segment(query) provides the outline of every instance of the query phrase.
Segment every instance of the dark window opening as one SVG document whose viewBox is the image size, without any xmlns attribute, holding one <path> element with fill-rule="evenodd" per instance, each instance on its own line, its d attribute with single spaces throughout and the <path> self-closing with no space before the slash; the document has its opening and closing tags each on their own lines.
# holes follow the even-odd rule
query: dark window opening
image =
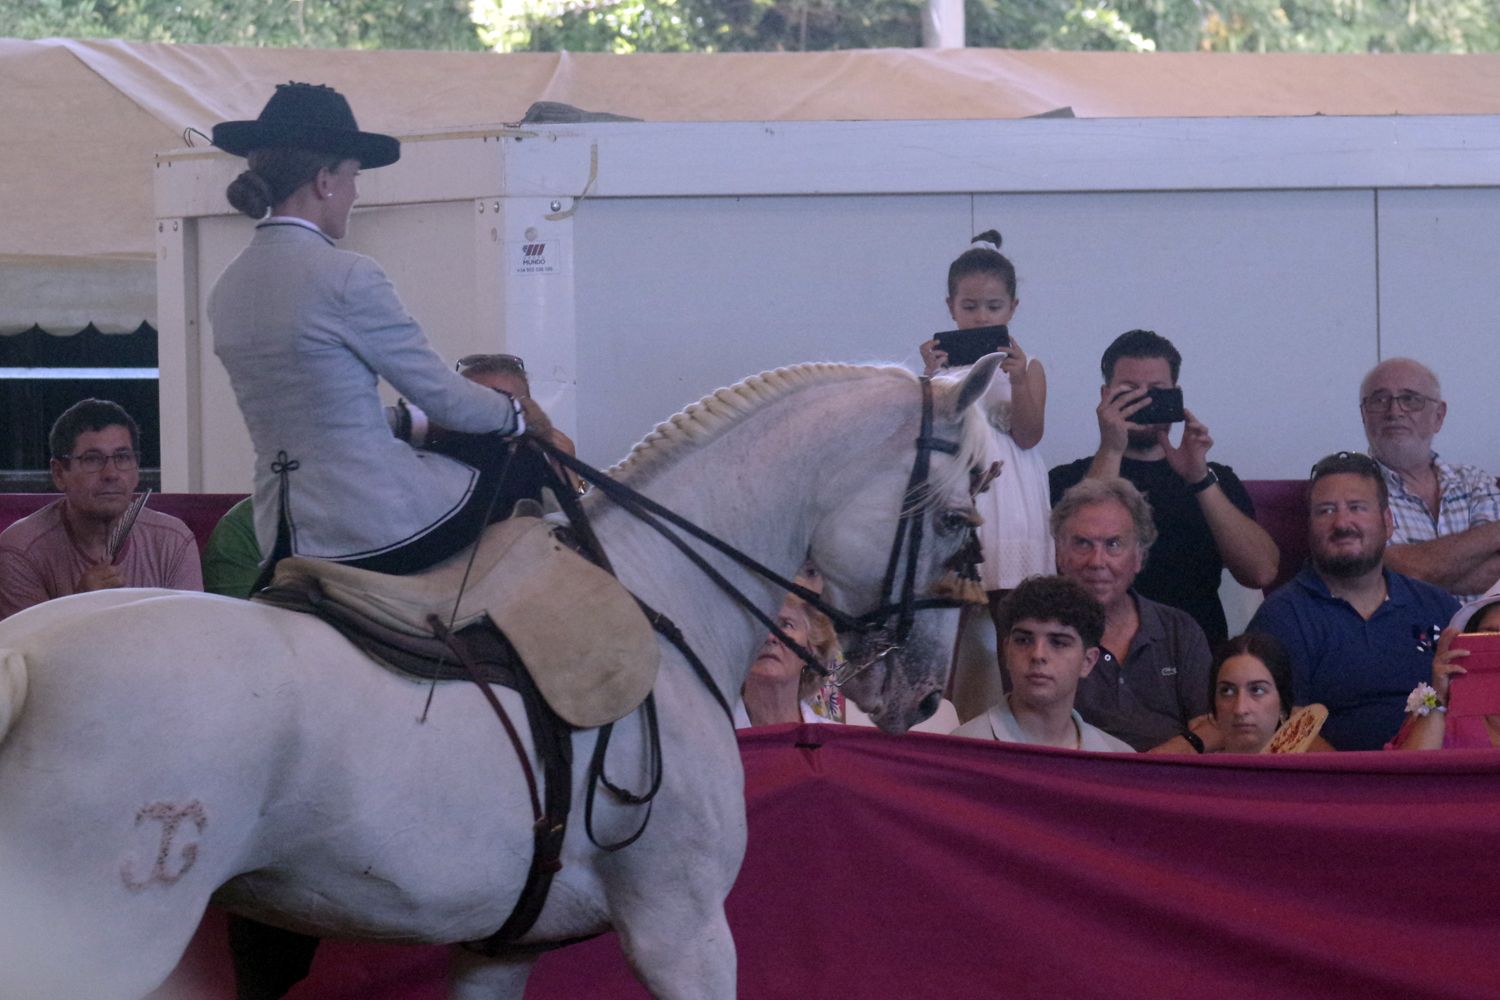
<svg viewBox="0 0 1500 1000">
<path fill-rule="evenodd" d="M 0 337 L 0 492 L 49 492 L 54 489 L 48 468 L 47 436 L 53 422 L 67 408 L 82 399 L 92 397 L 112 400 L 126 409 L 140 426 L 142 458 L 141 485 L 159 489 L 161 456 L 158 379 L 141 375 L 157 367 L 156 329 L 145 323 L 135 331 L 127 334 L 101 334 L 91 326 L 71 336 L 56 336 L 36 327 L 19 334 Z M 65 369 L 89 369 L 86 377 L 71 377 Z"/>
</svg>

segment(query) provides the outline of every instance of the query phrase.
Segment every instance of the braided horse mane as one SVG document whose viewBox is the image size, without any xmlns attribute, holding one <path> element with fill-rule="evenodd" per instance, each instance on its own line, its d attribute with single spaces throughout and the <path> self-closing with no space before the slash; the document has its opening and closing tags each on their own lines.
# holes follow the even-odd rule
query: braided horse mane
<svg viewBox="0 0 1500 1000">
<path fill-rule="evenodd" d="M 637 482 L 665 466 L 685 449 L 703 446 L 763 407 L 808 388 L 875 380 L 890 380 L 899 384 L 915 384 L 919 378 L 906 369 L 894 366 L 868 366 L 819 362 L 779 368 L 753 375 L 733 385 L 721 388 L 684 408 L 649 432 L 621 461 L 607 471 L 611 476 Z M 940 495 L 980 463 L 985 441 L 985 420 L 972 405 L 963 415 L 958 453 L 946 472 L 932 480 L 930 496 Z"/>
</svg>

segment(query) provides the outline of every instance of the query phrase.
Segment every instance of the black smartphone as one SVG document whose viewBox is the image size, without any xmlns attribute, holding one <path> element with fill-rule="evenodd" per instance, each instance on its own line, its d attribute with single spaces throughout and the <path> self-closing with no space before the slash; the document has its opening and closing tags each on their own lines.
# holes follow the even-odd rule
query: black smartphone
<svg viewBox="0 0 1500 1000">
<path fill-rule="evenodd" d="M 1154 425 L 1184 422 L 1185 418 L 1182 389 L 1176 386 L 1167 388 L 1153 388 L 1148 390 L 1147 394 L 1149 401 L 1144 407 L 1127 418 L 1130 422 L 1141 425 Z"/>
<path fill-rule="evenodd" d="M 935 334 L 938 349 L 943 350 L 947 355 L 946 367 L 959 367 L 973 364 L 986 355 L 1010 346 L 1008 327 L 1002 324 L 968 329 L 946 331 Z"/>
</svg>

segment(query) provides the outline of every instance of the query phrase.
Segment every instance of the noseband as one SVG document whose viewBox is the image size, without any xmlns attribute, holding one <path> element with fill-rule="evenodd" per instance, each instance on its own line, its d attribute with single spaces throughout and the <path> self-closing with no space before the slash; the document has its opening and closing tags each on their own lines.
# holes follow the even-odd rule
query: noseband
<svg viewBox="0 0 1500 1000">
<path fill-rule="evenodd" d="M 584 479 L 667 539 L 710 579 L 762 623 L 811 670 L 841 686 L 905 644 L 913 628 L 917 610 L 961 608 L 963 601 L 946 597 L 916 598 L 916 574 L 923 533 L 932 452 L 959 453 L 959 443 L 932 436 L 933 402 L 930 378 L 921 377 L 921 419 L 914 463 L 906 487 L 884 578 L 880 606 L 858 617 L 827 604 L 819 594 L 784 577 L 686 519 L 542 439 L 529 436 L 523 439 Z M 801 644 L 791 639 L 772 617 L 761 611 L 756 604 L 667 526 L 667 522 L 713 548 L 761 578 L 795 595 L 828 617 L 840 633 L 855 633 L 863 639 L 864 655 L 850 659 L 832 672 Z M 896 577 L 904 564 L 900 592 L 896 596 Z"/>
</svg>

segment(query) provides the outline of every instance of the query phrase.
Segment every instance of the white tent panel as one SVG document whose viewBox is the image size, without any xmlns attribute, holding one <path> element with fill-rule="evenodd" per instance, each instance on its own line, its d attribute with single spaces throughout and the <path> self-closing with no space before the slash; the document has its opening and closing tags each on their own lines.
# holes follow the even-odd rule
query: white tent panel
<svg viewBox="0 0 1500 1000">
<path fill-rule="evenodd" d="M 1377 360 L 1373 197 L 1369 191 L 1269 190 L 1264 191 L 1095 193 L 976 197 L 975 224 L 1001 227 L 1020 275 L 1021 307 L 1013 324 L 1028 350 L 1049 363 L 1048 431 L 1041 447 L 1050 466 L 1090 455 L 1096 450 L 1101 354 L 1114 337 L 1132 328 L 1152 329 L 1172 340 L 1184 356 L 1181 378 L 1187 407 L 1210 428 L 1216 443 L 1212 455 L 1247 478 L 1295 478 L 1328 451 L 1364 446 L 1351 385 Z M 1309 420 L 1316 420 L 1317 433 L 1298 432 Z"/>
<path fill-rule="evenodd" d="M 387 52 L 164 45 L 101 40 L 0 41 L 0 122 L 9 141 L 0 148 L 0 273 L 16 258 L 135 260 L 132 283 L 122 295 L 143 318 L 155 315 L 148 272 L 158 248 L 150 192 L 152 156 L 225 119 L 254 117 L 276 83 L 294 79 L 331 83 L 349 95 L 363 126 L 412 139 L 446 130 L 518 121 L 534 101 L 553 101 L 660 122 L 758 122 L 771 137 L 787 122 L 1012 119 L 1067 107 L 1083 118 L 1169 118 L 1187 116 L 1479 115 L 1500 113 L 1500 55 L 1408 56 L 1233 55 L 1189 53 L 1016 52 L 986 49 L 720 54 L 641 54 Z M 795 153 L 792 146 L 739 147 L 740 159 L 728 164 L 709 150 L 683 149 L 658 129 L 633 150 L 615 140 L 615 168 L 636 157 L 676 169 L 667 152 L 710 170 L 753 175 L 773 166 L 756 156 Z M 7 297 L 0 323 L 65 327 L 80 311 L 64 299 Z M 1223 170 L 1248 187 L 1261 186 L 1260 172 L 1281 154 L 1276 146 L 1251 146 L 1224 157 Z M 1442 154 L 1397 184 L 1453 183 L 1436 167 L 1481 153 L 1459 125 Z M 920 189 L 954 173 L 932 157 L 907 157 L 897 143 L 887 149 L 893 168 L 922 164 L 905 178 Z M 1004 159 L 991 161 L 978 189 L 1014 190 Z M 1073 172 L 1064 148 L 1048 168 L 1086 190 L 1093 180 Z M 222 189 L 203 186 L 192 217 L 218 211 Z M 432 176 L 440 201 L 458 196 L 446 177 Z M 1340 185 L 1340 177 L 1309 173 L 1306 183 Z M 695 192 L 670 184 L 657 192 L 675 197 Z M 544 193 L 576 194 L 581 188 L 562 184 Z M 800 195 L 822 190 L 816 186 L 777 192 Z M 166 169 L 192 169 L 180 155 Z M 1389 140 L 1399 145 L 1401 124 L 1394 122 Z M 1044 144 L 1060 133 L 1029 133 Z"/>
<path fill-rule="evenodd" d="M 86 258 L 20 257 L 0 257 L 0 335 L 12 334 L 40 325 L 50 333 L 75 333 L 92 323 L 103 333 L 121 333 L 137 329 L 144 322 L 155 324 L 154 266 L 150 261 Z"/>
<path fill-rule="evenodd" d="M 612 461 L 668 414 L 715 388 L 761 370 L 804 361 L 851 360 L 915 362 L 918 341 L 947 326 L 941 309 L 943 270 L 967 238 L 972 199 L 960 195 L 596 199 L 584 202 L 577 215 L 578 321 L 579 439 L 589 459 Z M 940 261 L 925 274 L 914 263 Z"/>
<path fill-rule="evenodd" d="M 976 230 L 999 227 L 1022 275 L 1016 334 L 1050 368 L 1051 397 L 1043 454 L 1054 463 L 1092 452 L 1100 351 L 1118 332 L 1153 327 L 1183 347 L 1189 404 L 1212 427 L 1221 457 L 1248 477 L 1298 477 L 1321 453 L 1362 444 L 1354 395 L 1360 373 L 1389 351 L 1387 310 L 1398 297 L 1417 315 L 1491 316 L 1500 310 L 1500 284 L 1461 278 L 1495 246 L 1494 156 L 1500 145 L 1500 119 L 1417 118 L 857 123 L 609 124 L 466 133 L 414 144 L 400 164 L 373 174 L 348 244 L 382 260 L 443 353 L 510 349 L 534 362 L 533 388 L 589 459 L 606 463 L 680 405 L 757 369 L 817 358 L 914 360 L 916 343 L 945 325 L 944 269 Z M 170 325 L 163 311 L 163 398 L 179 401 L 182 425 L 207 427 L 200 450 L 183 446 L 168 479 L 204 489 L 243 489 L 248 452 L 233 419 L 197 411 L 232 405 L 201 356 L 202 403 L 169 372 L 165 346 L 189 358 L 203 335 L 201 313 Z M 191 281 L 210 282 L 232 250 L 207 237 L 227 218 L 213 200 L 234 168 L 227 159 L 188 153 L 200 166 L 178 171 L 175 156 L 161 157 L 158 206 L 166 222 L 182 215 L 184 255 L 199 240 Z M 1406 196 L 1416 220 L 1432 214 L 1437 226 L 1396 281 L 1389 266 Z M 1445 433 L 1444 447 L 1466 459 L 1500 467 L 1493 440 L 1478 425 Z M 1457 319 L 1417 354 L 1438 360 L 1463 350 Z M 545 247 L 543 268 L 523 266 L 525 247 Z M 451 177 L 451 198 L 432 178 Z M 166 273 L 163 300 L 178 294 Z"/>
<path fill-rule="evenodd" d="M 1380 356 L 1411 356 L 1425 362 L 1437 372 L 1450 407 L 1438 445 L 1449 462 L 1477 462 L 1490 470 L 1500 470 L 1500 439 L 1495 426 L 1496 345 L 1500 345 L 1500 286 L 1496 265 L 1500 258 L 1500 188 L 1441 190 L 1383 190 L 1378 193 L 1379 227 Z"/>
</svg>

